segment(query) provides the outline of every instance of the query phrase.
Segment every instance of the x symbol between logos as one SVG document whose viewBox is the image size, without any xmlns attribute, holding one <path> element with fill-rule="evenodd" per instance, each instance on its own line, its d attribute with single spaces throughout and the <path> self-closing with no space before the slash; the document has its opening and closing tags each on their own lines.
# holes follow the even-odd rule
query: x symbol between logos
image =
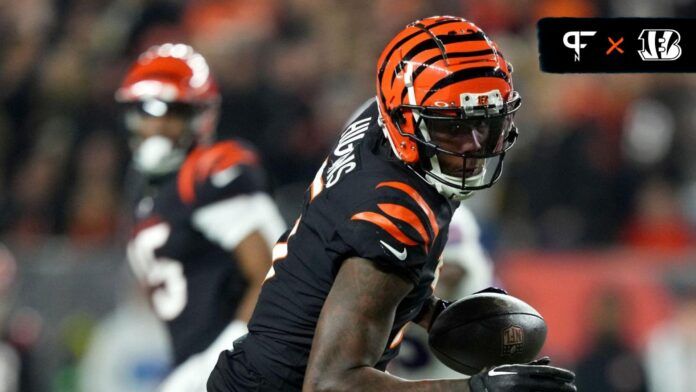
<svg viewBox="0 0 696 392">
<path fill-rule="evenodd" d="M 608 37 L 608 41 L 609 41 L 611 45 L 609 49 L 607 50 L 605 54 L 608 55 L 615 49 L 620 53 L 622 54 L 625 52 L 618 46 L 624 41 L 624 37 L 620 37 L 619 41 L 614 42 L 611 37 Z"/>
</svg>

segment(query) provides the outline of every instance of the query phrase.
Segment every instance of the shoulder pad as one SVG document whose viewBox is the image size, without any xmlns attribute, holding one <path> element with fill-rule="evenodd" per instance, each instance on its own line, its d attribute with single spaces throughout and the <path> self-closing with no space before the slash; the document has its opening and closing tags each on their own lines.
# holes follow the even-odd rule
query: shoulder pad
<svg viewBox="0 0 696 392">
<path fill-rule="evenodd" d="M 379 227 L 397 242 L 408 246 L 423 245 L 426 252 L 439 233 L 439 228 L 435 214 L 426 201 L 417 190 L 404 182 L 396 181 L 385 181 L 375 185 L 378 192 L 378 198 L 371 203 L 364 204 L 364 210 L 355 212 L 350 219 L 354 221 L 366 221 Z"/>
<path fill-rule="evenodd" d="M 208 178 L 217 174 L 223 175 L 225 171 L 238 165 L 254 165 L 258 164 L 258 156 L 254 151 L 238 142 L 232 141 L 223 141 L 207 147 L 198 147 L 191 152 L 183 164 L 178 174 L 177 181 L 178 190 L 182 201 L 187 204 L 193 203 L 196 199 L 196 189 L 198 185 L 206 182 Z"/>
</svg>

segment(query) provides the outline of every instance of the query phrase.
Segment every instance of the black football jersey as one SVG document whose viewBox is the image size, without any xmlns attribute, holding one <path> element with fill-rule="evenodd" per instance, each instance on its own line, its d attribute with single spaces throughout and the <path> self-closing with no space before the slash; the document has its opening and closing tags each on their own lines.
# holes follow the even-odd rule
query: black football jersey
<svg viewBox="0 0 696 392">
<path fill-rule="evenodd" d="M 284 234 L 274 248 L 274 264 L 267 277 L 249 326 L 250 332 L 245 341 L 245 353 L 258 370 L 270 380 L 282 380 L 286 384 L 274 386 L 283 390 L 301 389 L 312 341 L 320 312 L 342 262 L 349 257 L 357 256 L 371 260 L 381 269 L 399 275 L 413 283 L 413 289 L 398 307 L 388 344 L 377 367 L 382 370 L 397 353 L 404 326 L 418 314 L 425 300 L 431 295 L 452 214 L 458 204 L 443 197 L 414 171 L 395 158 L 378 122 L 377 104 L 373 99 L 346 127 L 306 193 L 301 215 L 290 230 Z"/>
<path fill-rule="evenodd" d="M 135 275 L 146 289 L 156 315 L 165 322 L 170 332 L 175 366 L 190 356 L 207 348 L 227 325 L 232 321 L 247 284 L 234 258 L 233 248 L 253 230 L 261 230 L 271 245 L 285 228 L 266 190 L 264 174 L 258 163 L 257 155 L 243 144 L 233 141 L 224 141 L 211 146 L 194 148 L 188 155 L 178 172 L 166 178 L 160 178 L 156 184 L 143 184 L 135 210 L 135 224 L 128 246 L 128 258 Z"/>
</svg>

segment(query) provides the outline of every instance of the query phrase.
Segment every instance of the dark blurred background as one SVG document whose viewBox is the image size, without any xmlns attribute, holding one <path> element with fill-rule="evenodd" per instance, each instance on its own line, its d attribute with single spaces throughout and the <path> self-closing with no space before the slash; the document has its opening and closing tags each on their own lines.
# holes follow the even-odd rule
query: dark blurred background
<svg viewBox="0 0 696 392">
<path fill-rule="evenodd" d="M 683 74 L 623 75 L 552 75 L 539 72 L 535 33 L 537 19 L 547 16 L 696 16 L 695 0 L 488 0 L 484 1 L 444 0 L 0 0 L 0 233 L 0 330 L 0 391 L 150 391 L 167 368 L 166 344 L 133 285 L 123 260 L 128 229 L 124 179 L 129 161 L 128 139 L 113 95 L 130 62 L 151 45 L 169 41 L 189 43 L 207 58 L 222 89 L 223 99 L 219 138 L 240 137 L 255 143 L 271 176 L 275 196 L 288 222 L 295 219 L 303 192 L 352 110 L 375 93 L 375 65 L 382 47 L 409 21 L 436 14 L 452 14 L 473 20 L 495 40 L 515 67 L 515 85 L 525 100 L 516 120 L 522 136 L 507 158 L 502 183 L 466 202 L 481 222 L 483 243 L 492 255 L 499 278 L 511 292 L 535 305 L 548 320 L 550 330 L 546 352 L 563 364 L 576 368 L 584 391 L 696 391 L 696 251 L 696 76 Z M 15 382 L 12 369 L 22 369 Z"/>
</svg>

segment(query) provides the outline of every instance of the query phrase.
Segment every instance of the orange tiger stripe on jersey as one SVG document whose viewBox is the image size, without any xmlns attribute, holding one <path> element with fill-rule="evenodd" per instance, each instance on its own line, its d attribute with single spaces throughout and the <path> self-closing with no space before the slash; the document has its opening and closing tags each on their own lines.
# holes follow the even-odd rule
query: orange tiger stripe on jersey
<svg viewBox="0 0 696 392">
<path fill-rule="evenodd" d="M 195 185 L 202 182 L 211 175 L 229 168 L 238 164 L 254 164 L 259 161 L 255 153 L 236 142 L 232 141 L 223 141 L 215 144 L 209 147 L 197 147 L 191 152 L 181 167 L 177 180 L 178 190 L 182 201 L 189 204 L 195 201 Z"/>
<path fill-rule="evenodd" d="M 390 349 L 394 349 L 400 345 L 403 340 L 405 332 L 406 327 L 407 329 L 408 323 L 402 327 L 395 336 L 389 346 Z"/>
<path fill-rule="evenodd" d="M 404 233 L 393 223 L 389 219 L 378 213 L 366 211 L 355 214 L 351 218 L 351 220 L 361 220 L 373 223 L 384 230 L 397 240 L 406 245 L 412 246 L 418 244 L 410 238 Z"/>
<path fill-rule="evenodd" d="M 433 232 L 433 239 L 437 237 L 439 232 L 439 227 L 436 220 L 435 215 L 427 203 L 419 193 L 412 187 L 406 183 L 395 181 L 386 181 L 378 184 L 375 188 L 388 187 L 400 190 L 410 196 L 419 206 L 429 219 L 430 226 Z"/>
<path fill-rule="evenodd" d="M 241 163 L 248 164 L 252 164 L 257 163 L 258 159 L 255 154 L 238 143 L 231 141 L 225 141 L 214 145 L 200 158 L 200 162 L 197 166 L 197 179 L 201 181 L 211 175 L 226 169 L 230 167 Z"/>
<path fill-rule="evenodd" d="M 425 245 L 426 253 L 430 242 L 430 237 L 426 229 L 416 214 L 406 207 L 397 204 L 385 203 L 381 203 L 377 205 L 383 212 L 392 217 L 398 219 L 407 223 L 419 233 Z"/>
<path fill-rule="evenodd" d="M 310 186 L 310 201 L 312 201 L 317 195 L 323 191 L 324 187 L 323 173 L 327 163 L 327 160 L 325 160 L 316 174 L 315 177 Z"/>
<path fill-rule="evenodd" d="M 197 147 L 190 153 L 180 168 L 177 179 L 177 183 L 179 195 L 182 201 L 186 203 L 192 203 L 195 199 L 195 188 L 196 164 L 201 155 L 205 153 L 205 149 Z"/>
<path fill-rule="evenodd" d="M 300 215 L 296 220 L 292 228 L 287 237 L 278 241 L 274 246 L 272 250 L 272 263 L 274 263 L 278 260 L 287 257 L 288 251 L 287 245 L 291 237 L 297 232 L 299 225 L 302 216 Z"/>
</svg>

